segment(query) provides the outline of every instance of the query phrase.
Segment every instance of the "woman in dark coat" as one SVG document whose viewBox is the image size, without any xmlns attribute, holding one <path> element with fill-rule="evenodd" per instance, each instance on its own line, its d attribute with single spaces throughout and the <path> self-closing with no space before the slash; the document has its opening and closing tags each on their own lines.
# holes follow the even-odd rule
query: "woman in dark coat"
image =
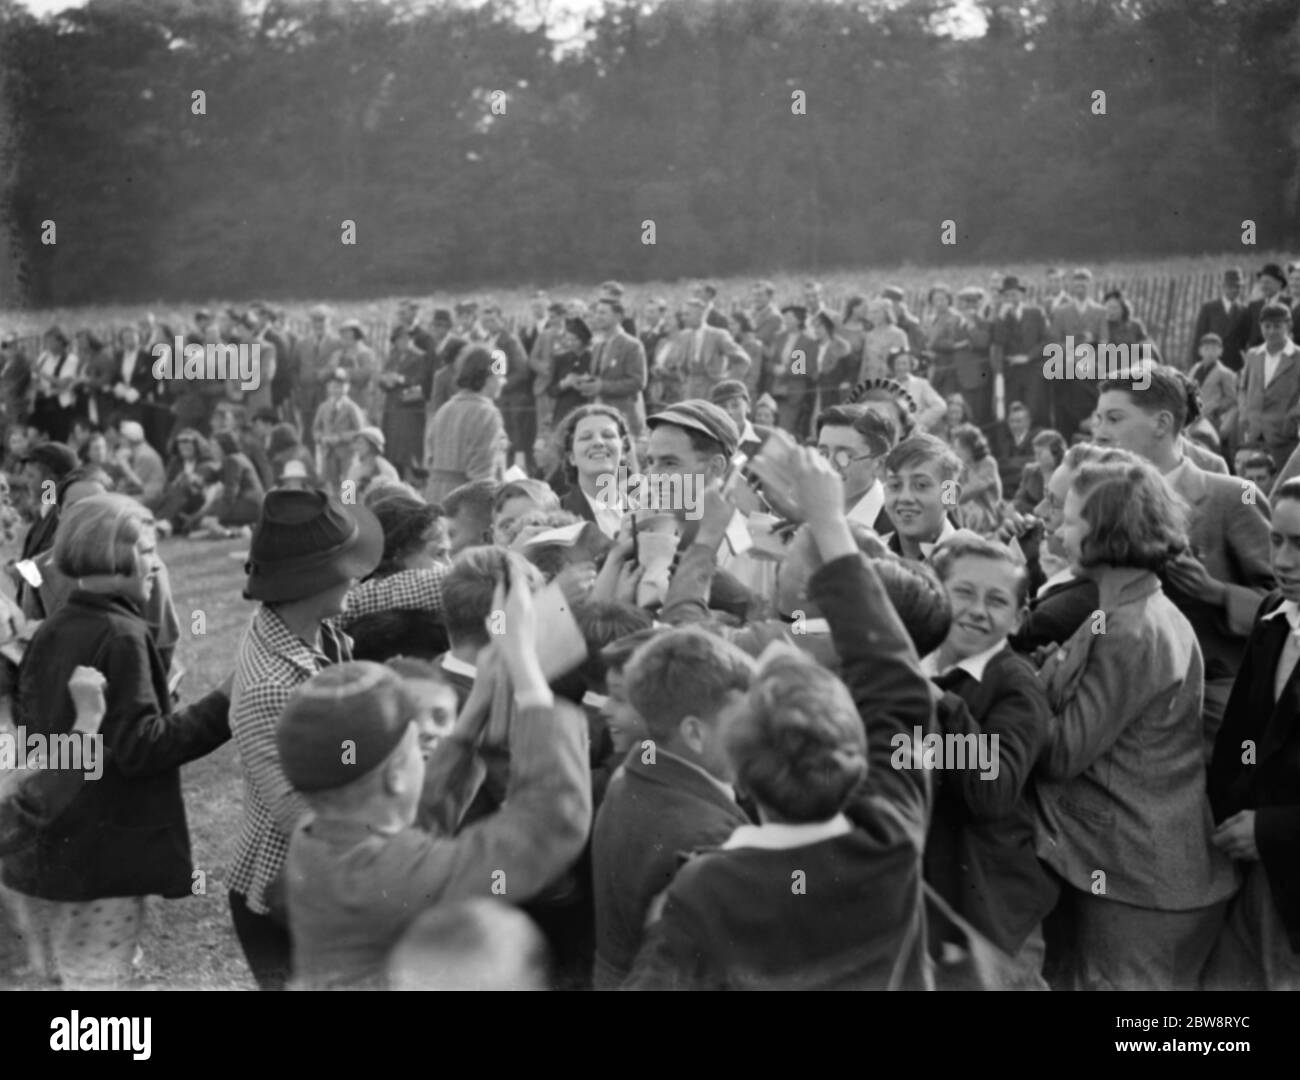
<svg viewBox="0 0 1300 1080">
<path fill-rule="evenodd" d="M 566 320 L 564 333 L 561 337 L 560 348 L 553 358 L 552 379 L 546 392 L 554 399 L 553 422 L 558 427 L 566 415 L 590 400 L 575 389 L 575 384 L 584 377 L 592 374 L 592 355 L 590 349 L 592 333 L 585 321 L 578 317 Z"/>
<path fill-rule="evenodd" d="M 387 370 L 379 376 L 380 385 L 387 391 L 383 417 L 383 432 L 387 449 L 387 457 L 406 479 L 416 470 L 422 468 L 427 405 L 433 376 L 433 358 L 414 344 L 408 327 L 398 326 L 392 331 Z"/>
<path fill-rule="evenodd" d="M 194 883 L 179 767 L 216 749 L 230 737 L 226 705 L 217 694 L 181 714 L 172 714 L 165 666 L 141 613 L 159 570 L 154 521 L 148 510 L 130 497 L 105 494 L 81 500 L 61 518 L 54 550 L 58 570 L 79 584 L 66 603 L 41 624 L 27 650 L 20 673 L 14 718 L 29 736 L 71 733 L 76 718 L 67 683 L 77 666 L 94 667 L 107 678 L 106 707 L 97 745 L 88 738 L 73 738 L 80 759 L 63 757 L 62 768 L 92 777 L 65 808 L 39 829 L 34 843 L 4 860 L 4 885 L 26 897 L 40 937 L 48 936 L 54 969 L 66 988 L 114 987 L 127 981 L 143 925 L 145 896 L 190 896 Z"/>
</svg>

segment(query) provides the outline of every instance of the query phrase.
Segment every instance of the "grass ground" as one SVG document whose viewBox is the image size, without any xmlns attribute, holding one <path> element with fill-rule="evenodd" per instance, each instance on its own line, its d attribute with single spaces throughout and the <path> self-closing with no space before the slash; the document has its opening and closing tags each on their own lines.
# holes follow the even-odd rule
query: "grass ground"
<svg viewBox="0 0 1300 1080">
<path fill-rule="evenodd" d="M 139 975 L 139 988 L 196 989 L 253 989 L 253 985 L 231 927 L 224 883 L 233 856 L 242 808 L 243 788 L 235 746 L 231 743 L 183 769 L 183 786 L 195 869 L 204 872 L 204 893 L 177 901 L 152 900 Z M 175 660 L 187 671 L 181 689 L 182 702 L 194 701 L 222 682 L 232 669 L 240 638 L 255 606 L 242 599 L 244 541 L 209 542 L 169 540 L 159 546 L 170 573 L 183 632 Z M 0 988 L 33 988 L 32 980 L 19 973 L 25 950 L 9 913 L 0 909 Z M 196 611 L 204 612 L 206 634 L 193 635 Z"/>
</svg>

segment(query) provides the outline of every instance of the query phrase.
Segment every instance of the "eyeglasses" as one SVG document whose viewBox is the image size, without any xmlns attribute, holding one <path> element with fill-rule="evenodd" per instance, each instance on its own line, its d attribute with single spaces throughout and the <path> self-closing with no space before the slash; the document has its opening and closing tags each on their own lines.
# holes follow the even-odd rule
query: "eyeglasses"
<svg viewBox="0 0 1300 1080">
<path fill-rule="evenodd" d="M 819 454 L 824 458 L 830 461 L 837 470 L 844 471 L 851 465 L 857 462 L 874 458 L 876 455 L 866 453 L 854 456 L 852 451 L 846 447 L 829 448 L 819 445 L 817 449 Z"/>
</svg>

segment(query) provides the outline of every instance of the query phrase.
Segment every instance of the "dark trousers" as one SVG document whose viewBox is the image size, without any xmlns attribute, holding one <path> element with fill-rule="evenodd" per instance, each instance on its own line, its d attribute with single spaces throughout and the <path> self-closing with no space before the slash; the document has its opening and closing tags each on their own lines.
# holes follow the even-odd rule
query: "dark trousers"
<svg viewBox="0 0 1300 1080">
<path fill-rule="evenodd" d="M 228 895 L 235 932 L 251 972 L 261 991 L 285 990 L 291 968 L 291 941 L 289 931 L 272 917 L 252 912 L 243 893 L 231 890 Z"/>
<path fill-rule="evenodd" d="M 1044 376 L 1042 362 L 1032 358 L 1025 363 L 1016 365 L 1008 364 L 1004 366 L 1005 407 L 1009 410 L 1012 403 L 1018 401 L 1024 404 L 1030 411 L 1033 425 L 1047 429 L 1051 424 L 1051 406 L 1048 383 Z"/>
</svg>

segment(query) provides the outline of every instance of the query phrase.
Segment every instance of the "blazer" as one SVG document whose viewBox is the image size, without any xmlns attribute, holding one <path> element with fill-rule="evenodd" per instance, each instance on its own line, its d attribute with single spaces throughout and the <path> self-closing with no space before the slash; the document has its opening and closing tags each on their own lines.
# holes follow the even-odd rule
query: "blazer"
<svg viewBox="0 0 1300 1080">
<path fill-rule="evenodd" d="M 1098 591 L 1096 583 L 1091 578 L 1078 577 L 1054 586 L 1039 596 L 1030 597 L 1028 612 L 1017 631 L 1008 637 L 1008 643 L 1016 652 L 1029 654 L 1043 646 L 1064 644 L 1098 609 Z"/>
<path fill-rule="evenodd" d="M 927 776 L 920 770 L 893 768 L 896 739 L 912 740 L 914 728 L 932 729 L 934 712 L 928 687 L 910 640 L 876 573 L 855 553 L 823 565 L 810 578 L 809 594 L 826 616 L 847 684 L 867 732 L 868 774 L 843 809 L 854 831 L 821 842 L 783 850 L 749 845 L 708 853 L 688 863 L 669 887 L 661 918 L 650 930 L 629 986 L 715 988 L 931 988 L 931 978 L 925 956 L 921 858 L 929 809 Z M 792 890 L 793 870 L 803 870 L 808 887 L 806 896 Z"/>
<path fill-rule="evenodd" d="M 1189 461 L 1165 479 L 1188 507 L 1188 541 L 1211 575 L 1228 586 L 1227 607 L 1215 609 L 1201 599 L 1170 589 L 1167 594 L 1193 626 L 1203 654 L 1207 685 L 1207 697 L 1218 695 L 1218 701 L 1226 700 L 1227 690 L 1244 656 L 1245 641 L 1261 599 L 1273 586 L 1269 542 L 1270 507 L 1263 497 L 1252 503 L 1243 500 L 1243 483 L 1240 479 L 1209 473 Z"/>
<path fill-rule="evenodd" d="M 991 385 L 992 370 L 989 357 L 989 351 L 992 340 L 992 324 L 981 317 L 963 315 L 961 328 L 952 355 L 952 367 L 958 388 L 963 391 L 974 391 Z"/>
<path fill-rule="evenodd" d="M 991 431 L 987 431 L 990 450 L 997 462 L 1004 492 L 1016 490 L 1025 465 L 1035 461 L 1033 441 L 1041 430 L 1031 425 L 1021 442 L 1016 442 L 1007 423 L 1004 419 L 993 425 Z"/>
<path fill-rule="evenodd" d="M 613 406 L 623 413 L 633 434 L 640 434 L 645 428 L 645 409 L 643 397 L 648 375 L 645 350 L 640 340 L 629 334 L 619 326 L 604 342 L 593 348 L 593 370 L 602 383 L 596 400 Z"/>
<path fill-rule="evenodd" d="M 685 397 L 708 399 L 711 390 L 717 383 L 729 378 L 744 380 L 751 363 L 749 356 L 725 328 L 705 324 L 697 356 L 692 357 L 696 329 L 685 328 L 677 332 L 670 345 L 670 353 L 665 363 L 675 366 L 685 374 Z M 807 358 L 810 374 L 814 366 L 816 345 Z"/>
<path fill-rule="evenodd" d="M 1004 315 L 996 315 L 992 322 L 992 355 L 995 370 L 1001 371 L 1004 358 L 1008 356 L 1026 355 L 1031 362 L 1041 359 L 1043 347 L 1051 340 L 1047 319 L 1041 308 L 1028 304 L 1023 304 L 1018 318 L 1012 311 Z"/>
<path fill-rule="evenodd" d="M 426 496 L 430 502 L 439 502 L 456 487 L 471 480 L 495 478 L 500 464 L 500 448 L 506 437 L 502 416 L 494 401 L 481 394 L 462 389 L 431 419 L 426 447 L 430 475 Z"/>
<path fill-rule="evenodd" d="M 157 894 L 173 898 L 190 895 L 192 880 L 189 838 L 180 781 L 180 766 L 212 751 L 231 738 L 227 710 L 218 706 L 172 714 L 166 669 L 138 605 L 126 599 L 78 590 L 36 630 L 21 667 L 14 719 L 31 734 L 55 735 L 72 731 L 76 713 L 65 685 L 77 665 L 93 666 L 107 675 L 107 711 L 101 725 L 103 775 L 82 787 L 65 809 L 40 832 L 34 845 L 4 861 L 4 884 L 26 895 L 62 902 Z"/>
<path fill-rule="evenodd" d="M 1052 308 L 1050 319 L 1050 333 L 1054 341 L 1064 343 L 1066 336 L 1072 336 L 1076 343 L 1090 342 L 1095 343 L 1101 340 L 1105 330 L 1106 308 L 1089 297 L 1082 309 L 1070 298 Z"/>
<path fill-rule="evenodd" d="M 1273 455 L 1276 467 L 1280 468 L 1300 439 L 1300 348 L 1288 341 L 1288 347 L 1282 358 L 1272 381 L 1265 384 L 1265 350 L 1263 346 L 1253 348 L 1246 354 L 1238 387 L 1237 402 L 1242 445 L 1261 444 Z"/>
<path fill-rule="evenodd" d="M 1256 810 L 1255 839 L 1272 894 L 1293 951 L 1300 952 L 1300 721 L 1300 664 L 1293 669 L 1277 701 L 1273 695 L 1275 671 L 1290 628 L 1285 616 L 1267 619 L 1284 601 L 1280 592 L 1274 592 L 1262 603 L 1248 641 L 1243 662 L 1230 696 L 1209 768 L 1208 787 L 1215 820 L 1220 822 L 1244 809 Z M 1243 746 L 1248 740 L 1255 745 L 1254 760 L 1243 764 Z"/>
<path fill-rule="evenodd" d="M 1235 369 L 1229 367 L 1222 359 L 1211 367 L 1207 367 L 1199 361 L 1190 368 L 1188 373 L 1199 385 L 1202 405 L 1202 415 L 1210 422 L 1221 437 L 1225 437 L 1236 429 L 1237 415 L 1238 376 Z M 1239 367 L 1241 362 L 1239 356 L 1237 362 Z"/>
<path fill-rule="evenodd" d="M 925 879 L 968 921 L 1009 955 L 1014 955 L 1057 902 L 1059 888 L 1036 857 L 1032 772 L 1047 737 L 1049 712 L 1046 695 L 1031 664 L 1006 646 L 989 661 L 979 681 L 960 667 L 933 679 L 946 692 L 938 710 L 939 725 L 944 734 L 960 736 L 998 736 L 996 777 L 971 767 L 937 772 L 933 812 L 925 852 Z"/>
<path fill-rule="evenodd" d="M 1039 760 L 1039 855 L 1076 890 L 1092 892 L 1098 869 L 1105 873 L 1105 897 L 1135 906 L 1166 911 L 1187 911 L 1225 900 L 1237 888 L 1233 865 L 1209 843 L 1213 825 L 1206 789 L 1202 723 L 1203 661 L 1192 626 L 1164 594 L 1154 573 L 1127 568 L 1108 571 L 1099 583 L 1099 608 L 1105 614 L 1104 634 L 1089 620 L 1046 662 L 1040 673 L 1052 712 L 1046 746 Z"/>
<path fill-rule="evenodd" d="M 652 764 L 647 763 L 648 751 L 636 744 L 612 779 L 596 817 L 592 841 L 592 855 L 596 932 L 595 988 L 615 988 L 627 977 L 642 941 L 647 913 L 654 898 L 670 884 L 685 853 L 723 843 L 735 829 L 749 820 L 739 805 L 699 770 L 670 754 L 657 751 Z"/>
<path fill-rule="evenodd" d="M 1199 364 L 1198 346 L 1203 336 L 1212 332 L 1220 335 L 1223 345 L 1221 363 L 1234 373 L 1241 370 L 1243 349 L 1250 334 L 1249 314 L 1246 305 L 1239 300 L 1233 301 L 1225 308 L 1223 297 L 1204 302 L 1198 313 L 1190 343 L 1189 369 Z"/>
</svg>

